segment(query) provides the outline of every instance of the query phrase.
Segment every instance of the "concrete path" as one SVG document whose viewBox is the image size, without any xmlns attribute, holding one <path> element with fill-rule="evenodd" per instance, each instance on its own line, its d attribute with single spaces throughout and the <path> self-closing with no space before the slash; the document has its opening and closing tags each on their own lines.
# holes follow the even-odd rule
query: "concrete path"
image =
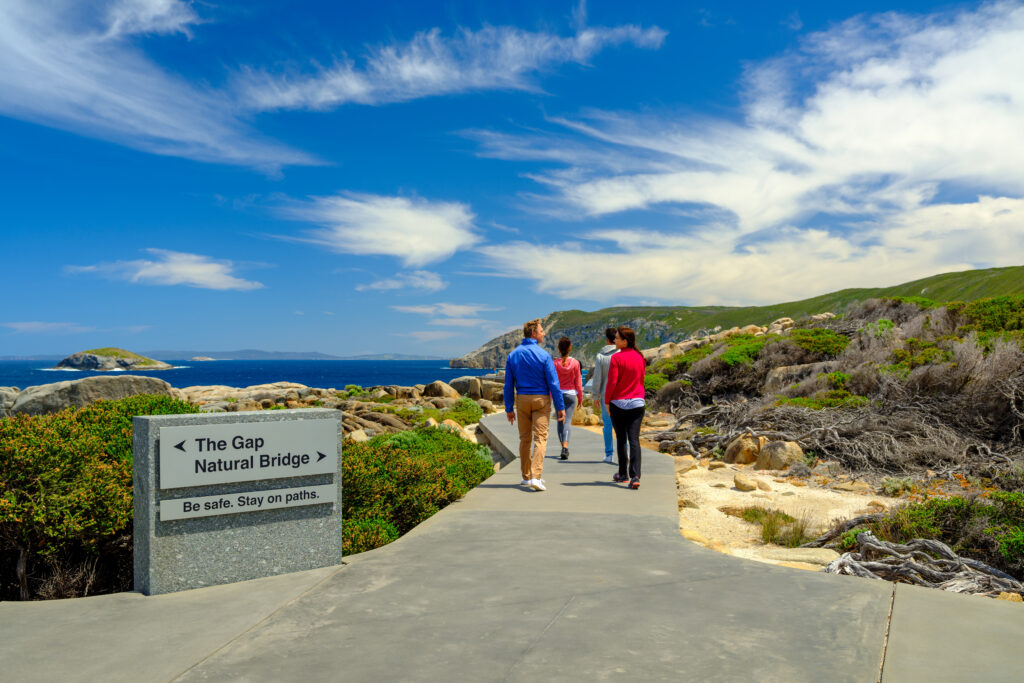
<svg viewBox="0 0 1024 683">
<path fill-rule="evenodd" d="M 344 566 L 156 597 L 125 594 L 57 602 L 0 604 L 0 678 L 4 681 L 103 681 L 460 680 L 483 681 L 569 680 L 818 681 L 1024 681 L 1024 606 L 885 583 L 781 568 L 721 555 L 680 537 L 672 459 L 646 451 L 641 490 L 631 491 L 610 481 L 615 468 L 602 463 L 600 436 L 577 429 L 569 462 L 549 457 L 544 468 L 548 492 L 531 492 L 521 488 L 518 464 L 511 465 L 395 543 L 348 559 Z M 501 414 L 485 419 L 485 429 L 508 449 L 515 449 L 515 436 Z"/>
</svg>

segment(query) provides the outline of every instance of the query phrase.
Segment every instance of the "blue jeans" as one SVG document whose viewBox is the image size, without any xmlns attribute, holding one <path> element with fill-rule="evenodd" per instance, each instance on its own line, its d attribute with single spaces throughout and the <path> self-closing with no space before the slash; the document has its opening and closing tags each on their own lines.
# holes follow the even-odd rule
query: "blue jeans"
<svg viewBox="0 0 1024 683">
<path fill-rule="evenodd" d="M 614 452 L 613 447 L 613 427 L 607 405 L 601 399 L 600 404 L 603 427 L 603 431 L 605 454 L 606 458 L 611 458 Z"/>
</svg>

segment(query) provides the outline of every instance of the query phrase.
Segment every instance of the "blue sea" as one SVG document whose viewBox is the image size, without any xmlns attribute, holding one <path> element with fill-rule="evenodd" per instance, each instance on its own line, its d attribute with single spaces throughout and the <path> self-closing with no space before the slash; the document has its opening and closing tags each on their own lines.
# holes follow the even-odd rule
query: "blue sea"
<svg viewBox="0 0 1024 683">
<path fill-rule="evenodd" d="M 200 362 L 167 360 L 175 369 L 148 372 L 132 370 L 130 374 L 157 377 L 178 388 L 199 385 L 222 385 L 241 387 L 282 381 L 295 382 L 312 387 L 341 389 L 350 384 L 364 386 L 426 384 L 436 380 L 449 381 L 459 376 L 488 374 L 494 370 L 449 368 L 445 361 L 297 360 L 224 360 Z M 50 369 L 57 361 L 0 361 L 0 386 L 24 387 L 115 373 Z"/>
</svg>

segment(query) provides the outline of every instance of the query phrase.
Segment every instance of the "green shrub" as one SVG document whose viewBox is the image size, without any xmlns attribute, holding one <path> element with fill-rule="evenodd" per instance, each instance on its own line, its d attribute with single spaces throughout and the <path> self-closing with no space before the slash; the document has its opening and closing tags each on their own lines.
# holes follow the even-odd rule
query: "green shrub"
<svg viewBox="0 0 1024 683">
<path fill-rule="evenodd" d="M 857 529 L 870 529 L 879 539 L 903 543 L 915 538 L 935 539 L 944 542 L 960 555 L 985 562 L 1020 579 L 1024 570 L 1024 493 L 994 492 L 987 498 L 967 498 L 963 497 L 933 498 L 920 503 L 906 505 L 889 510 L 880 520 Z"/>
<path fill-rule="evenodd" d="M 894 297 L 883 297 L 883 300 L 890 300 L 899 303 L 908 303 L 916 305 L 922 309 L 927 309 L 936 308 L 942 305 L 942 304 L 928 298 L 913 296 L 898 296 Z"/>
<path fill-rule="evenodd" d="M 914 485 L 912 481 L 908 478 L 885 477 L 881 483 L 881 488 L 884 494 L 891 497 L 897 497 L 903 493 L 911 491 Z"/>
<path fill-rule="evenodd" d="M 494 472 L 488 447 L 467 442 L 452 432 L 441 429 L 417 429 L 389 435 L 381 435 L 362 443 L 347 444 L 343 452 L 343 526 L 375 519 L 376 527 L 363 525 L 362 531 L 348 531 L 351 544 L 358 538 L 362 551 L 371 540 L 387 538 L 385 523 L 392 526 L 399 534 L 404 534 L 448 504 L 461 497 Z"/>
<path fill-rule="evenodd" d="M 651 369 L 656 372 L 669 376 L 687 371 L 696 362 L 712 354 L 721 345 L 708 343 L 691 349 L 683 354 L 660 360 L 653 364 Z"/>
<path fill-rule="evenodd" d="M 951 351 L 941 348 L 936 342 L 913 338 L 908 338 L 904 342 L 902 347 L 893 350 L 890 357 L 891 364 L 878 366 L 879 371 L 894 374 L 905 377 L 914 369 L 922 366 L 949 362 L 953 355 Z M 944 337 L 941 341 L 946 341 Z"/>
<path fill-rule="evenodd" d="M 834 390 L 842 391 L 846 390 L 846 385 L 850 378 L 849 374 L 838 371 L 834 372 L 824 373 L 818 376 L 825 379 L 828 383 L 830 388 Z"/>
<path fill-rule="evenodd" d="M 658 372 L 646 372 L 644 379 L 644 383 L 645 391 L 652 392 L 656 392 L 669 382 L 668 378 L 664 375 Z"/>
<path fill-rule="evenodd" d="M 775 403 L 776 406 L 791 405 L 815 410 L 834 409 L 846 407 L 857 407 L 869 405 L 870 401 L 866 397 L 853 394 L 846 390 L 830 390 L 823 392 L 819 392 L 810 397 L 798 397 L 794 398 L 782 397 L 778 398 Z"/>
<path fill-rule="evenodd" d="M 744 335 L 736 335 L 724 341 L 727 349 L 717 357 L 729 367 L 739 364 L 751 365 L 770 338 L 766 336 Z"/>
<path fill-rule="evenodd" d="M 1012 295 L 981 299 L 969 302 L 953 302 L 947 305 L 947 310 L 964 318 L 968 323 L 957 331 L 994 332 L 1024 330 L 1024 295 Z"/>
<path fill-rule="evenodd" d="M 443 413 L 443 419 L 451 419 L 463 426 L 479 422 L 483 415 L 483 409 L 472 399 L 467 397 L 463 397 L 458 399 L 455 403 Z"/>
<path fill-rule="evenodd" d="M 834 357 L 843 351 L 849 343 L 848 338 L 827 328 L 818 328 L 810 329 L 796 328 L 791 330 L 787 339 L 790 343 L 794 344 L 807 351 L 827 357 Z"/>
<path fill-rule="evenodd" d="M 860 333 L 866 334 L 876 338 L 883 338 L 889 336 L 896 327 L 892 320 L 883 318 L 871 323 L 869 323 L 859 330 Z"/>
<path fill-rule="evenodd" d="M 370 519 L 343 520 L 343 554 L 347 555 L 359 553 L 385 545 L 399 538 L 399 533 L 393 524 L 385 520 L 377 518 L 369 518 Z"/>
<path fill-rule="evenodd" d="M 136 415 L 182 414 L 199 412 L 196 406 L 170 397 L 139 395 L 112 402 L 100 401 L 81 409 L 68 409 L 52 415 L 36 416 L 17 415 L 0 420 L 0 558 L 0 576 L 11 577 L 14 573 L 13 566 L 21 552 L 27 553 L 28 573 L 36 578 L 46 558 L 59 552 L 76 559 L 86 554 L 95 555 L 104 544 L 130 531 L 132 520 L 132 417 Z"/>
</svg>

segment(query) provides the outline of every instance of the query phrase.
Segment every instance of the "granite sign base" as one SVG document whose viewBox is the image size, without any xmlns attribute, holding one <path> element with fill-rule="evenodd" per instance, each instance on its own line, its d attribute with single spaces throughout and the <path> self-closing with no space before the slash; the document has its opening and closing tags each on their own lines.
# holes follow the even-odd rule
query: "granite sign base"
<svg viewBox="0 0 1024 683">
<path fill-rule="evenodd" d="M 341 564 L 342 557 L 341 476 L 341 423 L 338 411 L 327 409 L 300 409 L 294 410 L 134 417 L 133 424 L 134 476 L 134 589 L 148 596 Z M 321 435 L 324 421 L 333 421 L 335 439 L 319 449 L 337 456 L 335 472 L 303 475 L 298 467 L 295 476 L 160 489 L 160 428 L 195 426 L 197 433 L 211 425 L 238 424 L 240 435 L 259 430 L 274 430 L 274 423 L 316 421 Z M 177 444 L 184 459 L 188 448 L 199 445 L 199 438 Z M 172 431 L 180 439 L 182 429 Z"/>
</svg>

